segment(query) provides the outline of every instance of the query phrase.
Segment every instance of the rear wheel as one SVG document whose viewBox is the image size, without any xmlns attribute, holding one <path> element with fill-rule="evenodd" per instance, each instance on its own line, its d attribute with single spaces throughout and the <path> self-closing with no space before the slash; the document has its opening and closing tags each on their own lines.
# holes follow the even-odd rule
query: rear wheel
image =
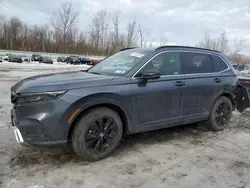
<svg viewBox="0 0 250 188">
<path fill-rule="evenodd" d="M 229 98 L 222 96 L 217 99 L 212 108 L 210 116 L 206 123 L 210 126 L 212 130 L 217 131 L 218 131 L 222 130 L 228 126 L 232 117 L 232 113 L 233 109 L 232 104 Z"/>
<path fill-rule="evenodd" d="M 119 144 L 122 137 L 123 129 L 122 121 L 117 113 L 111 109 L 102 107 L 103 108 L 96 108 L 90 111 L 86 114 L 77 122 L 76 126 L 73 131 L 72 136 L 72 145 L 75 152 L 84 159 L 90 161 L 95 161 L 99 160 L 108 156 L 116 149 Z"/>
</svg>

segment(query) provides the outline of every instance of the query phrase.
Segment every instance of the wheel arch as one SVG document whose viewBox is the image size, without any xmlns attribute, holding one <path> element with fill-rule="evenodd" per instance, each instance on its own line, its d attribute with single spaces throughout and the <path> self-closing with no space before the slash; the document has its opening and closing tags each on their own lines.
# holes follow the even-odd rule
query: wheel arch
<svg viewBox="0 0 250 188">
<path fill-rule="evenodd" d="M 117 101 L 110 99 L 104 99 L 106 100 L 99 99 L 97 102 L 97 100 L 86 103 L 88 104 L 79 105 L 79 104 L 73 108 L 76 109 L 80 109 L 78 113 L 75 116 L 70 124 L 68 124 L 69 128 L 65 136 L 69 143 L 71 140 L 72 132 L 74 129 L 77 123 L 80 119 L 83 116 L 91 110 L 95 108 L 104 107 L 109 108 L 117 112 L 121 119 L 123 124 L 123 133 L 125 133 L 125 135 L 128 131 L 128 127 L 130 123 L 129 115 L 128 115 L 126 111 Z"/>
<path fill-rule="evenodd" d="M 210 109 L 210 113 L 212 109 L 212 108 L 219 97 L 224 96 L 228 98 L 229 98 L 230 102 L 231 101 L 233 108 L 234 111 L 236 106 L 234 100 L 234 96 L 231 92 L 227 91 L 224 92 L 222 92 L 217 95 L 216 96 L 214 99 L 214 100 Z"/>
</svg>

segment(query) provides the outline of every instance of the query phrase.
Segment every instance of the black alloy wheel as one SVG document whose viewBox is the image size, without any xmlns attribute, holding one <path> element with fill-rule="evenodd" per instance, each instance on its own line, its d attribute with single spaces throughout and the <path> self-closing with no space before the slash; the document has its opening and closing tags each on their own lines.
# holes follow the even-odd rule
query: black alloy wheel
<svg viewBox="0 0 250 188">
<path fill-rule="evenodd" d="M 231 118 L 231 114 L 230 110 L 231 110 L 229 105 L 227 105 L 229 104 L 224 102 L 220 104 L 217 108 L 215 114 L 215 120 L 218 126 L 222 126 L 222 127 L 229 122 Z"/>
<path fill-rule="evenodd" d="M 106 151 L 114 145 L 114 141 L 116 140 L 118 129 L 117 125 L 112 117 L 103 117 L 94 121 L 90 124 L 89 129 L 86 133 L 85 138 L 86 147 L 90 153 L 94 153 L 98 154 Z"/>
<path fill-rule="evenodd" d="M 209 119 L 205 122 L 211 129 L 215 131 L 219 131 L 222 130 L 228 126 L 232 117 L 233 106 L 231 101 L 228 97 L 222 96 L 215 101 L 213 106 L 211 110 Z"/>
<path fill-rule="evenodd" d="M 106 107 L 100 107 L 90 110 L 83 114 L 79 120 L 77 121 L 72 133 L 72 145 L 75 152 L 81 157 L 85 160 L 92 161 L 96 161 L 104 158 L 110 155 L 118 146 L 121 140 L 123 132 L 123 124 L 119 115 L 116 111 Z"/>
</svg>

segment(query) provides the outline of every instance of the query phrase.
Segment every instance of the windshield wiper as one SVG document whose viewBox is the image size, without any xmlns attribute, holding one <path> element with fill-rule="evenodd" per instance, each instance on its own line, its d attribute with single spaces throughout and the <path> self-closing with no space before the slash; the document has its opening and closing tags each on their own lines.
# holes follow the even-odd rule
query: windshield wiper
<svg viewBox="0 0 250 188">
<path fill-rule="evenodd" d="M 88 69 L 86 70 L 79 70 L 82 72 L 87 72 L 93 74 L 100 75 L 100 73 L 96 72 L 89 72 Z"/>
<path fill-rule="evenodd" d="M 87 72 L 93 74 L 100 75 L 100 73 L 96 72 Z"/>
</svg>

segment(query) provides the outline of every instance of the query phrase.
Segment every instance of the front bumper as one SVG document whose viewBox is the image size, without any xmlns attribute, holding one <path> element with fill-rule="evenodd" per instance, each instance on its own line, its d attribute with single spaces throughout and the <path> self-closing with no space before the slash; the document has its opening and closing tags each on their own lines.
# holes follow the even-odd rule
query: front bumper
<svg viewBox="0 0 250 188">
<path fill-rule="evenodd" d="M 70 127 L 62 123 L 62 118 L 66 109 L 69 107 L 69 104 L 61 99 L 56 100 L 43 103 L 30 104 L 18 106 L 14 106 L 11 111 L 11 115 L 12 125 L 17 142 L 25 146 L 29 146 L 49 148 L 54 147 L 59 148 L 66 147 L 67 143 L 67 133 Z"/>
<path fill-rule="evenodd" d="M 29 147 L 46 148 L 64 148 L 67 144 L 67 140 L 59 141 L 34 141 L 36 140 L 30 141 L 24 141 L 24 139 L 19 129 L 18 128 L 13 126 L 13 128 L 15 136 L 17 142 L 23 146 Z"/>
<path fill-rule="evenodd" d="M 24 141 L 22 135 L 20 131 L 17 127 L 13 127 L 14 132 L 15 136 L 16 139 L 18 143 L 24 143 Z"/>
</svg>

